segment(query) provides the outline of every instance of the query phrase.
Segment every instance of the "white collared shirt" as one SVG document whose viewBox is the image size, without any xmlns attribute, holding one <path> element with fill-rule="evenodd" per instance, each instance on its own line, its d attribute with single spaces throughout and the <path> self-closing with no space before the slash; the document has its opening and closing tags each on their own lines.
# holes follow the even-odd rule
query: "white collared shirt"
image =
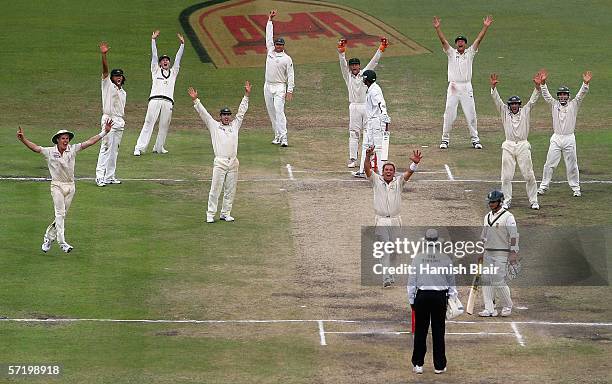
<svg viewBox="0 0 612 384">
<path fill-rule="evenodd" d="M 518 247 L 518 233 L 516 221 L 512 213 L 502 208 L 498 212 L 494 213 L 491 211 L 486 214 L 483 221 L 483 229 L 481 237 L 485 243 L 485 249 L 510 250 L 511 242 L 512 237 L 516 239 L 515 244 Z"/>
<path fill-rule="evenodd" d="M 65 183 L 74 182 L 74 171 L 76 155 L 82 149 L 82 143 L 72 145 L 68 145 L 66 150 L 61 154 L 56 146 L 50 147 L 41 147 L 41 153 L 46 159 L 52 181 L 63 182 Z"/>
<path fill-rule="evenodd" d="M 152 54 L 151 69 L 152 83 L 150 97 L 157 96 L 164 96 L 173 99 L 173 95 L 176 81 L 180 68 L 180 64 L 184 49 L 184 44 L 181 44 L 176 54 L 174 62 L 172 66 L 169 70 L 163 70 L 159 64 L 156 44 L 156 40 L 152 38 Z"/>
<path fill-rule="evenodd" d="M 444 51 L 448 58 L 448 65 L 447 74 L 448 82 L 471 82 L 472 74 L 472 66 L 474 58 L 478 50 L 474 49 L 473 45 L 469 47 L 461 54 L 454 48 L 449 45 L 448 49 Z"/>
<path fill-rule="evenodd" d="M 400 216 L 401 210 L 401 196 L 403 185 L 405 184 L 405 180 L 403 176 L 395 177 L 388 185 L 384 180 L 382 176 L 372 171 L 371 175 L 369 178 L 373 187 L 373 200 L 375 215 L 383 217 L 396 217 Z"/>
<path fill-rule="evenodd" d="M 527 140 L 530 128 L 530 112 L 533 106 L 539 97 L 539 92 L 535 88 L 532 94 L 529 101 L 519 109 L 519 112 L 515 114 L 511 112 L 510 107 L 502 101 L 496 88 L 491 89 L 491 94 L 498 111 L 500 113 L 505 134 L 506 140 L 515 141 L 520 141 Z"/>
<path fill-rule="evenodd" d="M 351 103 L 366 103 L 366 94 L 368 87 L 363 82 L 363 77 L 362 75 L 365 70 L 371 70 L 375 69 L 382 55 L 382 51 L 378 50 L 376 52 L 370 61 L 357 75 L 353 75 L 346 60 L 345 53 L 339 53 L 339 61 L 343 78 L 347 86 L 349 101 Z"/>
<path fill-rule="evenodd" d="M 111 81 L 111 77 L 110 74 L 101 80 L 103 114 L 107 117 L 113 120 L 113 129 L 122 130 L 125 125 L 124 117 L 125 113 L 126 93 L 122 86 L 121 89 Z"/>
<path fill-rule="evenodd" d="M 266 27 L 266 38 L 267 54 L 266 59 L 265 82 L 273 84 L 276 83 L 280 83 L 285 84 L 287 88 L 286 91 L 292 93 L 295 85 L 293 63 L 291 57 L 284 52 L 276 52 L 273 40 L 273 26 L 272 21 L 268 20 Z"/>
<path fill-rule="evenodd" d="M 551 110 L 553 122 L 553 129 L 555 134 L 564 135 L 573 134 L 575 130 L 577 114 L 580 105 L 589 88 L 587 84 L 583 83 L 578 93 L 575 98 L 568 101 L 564 107 L 558 100 L 553 98 L 550 94 L 546 84 L 542 85 L 541 88 L 542 95 L 545 101 L 551 105 Z"/>
</svg>

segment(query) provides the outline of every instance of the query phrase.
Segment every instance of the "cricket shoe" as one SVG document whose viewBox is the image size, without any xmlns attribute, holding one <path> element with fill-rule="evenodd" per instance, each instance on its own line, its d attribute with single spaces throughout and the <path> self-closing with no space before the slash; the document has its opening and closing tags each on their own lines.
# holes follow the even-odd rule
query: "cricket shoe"
<svg viewBox="0 0 612 384">
<path fill-rule="evenodd" d="M 115 178 L 111 178 L 113 179 L 107 179 L 105 182 L 105 184 L 119 184 L 123 183 L 119 180 Z"/>
<path fill-rule="evenodd" d="M 472 145 L 474 149 L 483 149 L 483 147 L 481 143 L 479 142 L 472 142 Z"/>
<path fill-rule="evenodd" d="M 208 216 L 207 215 L 206 222 L 209 223 L 213 223 L 215 222 L 214 217 Z"/>
<path fill-rule="evenodd" d="M 235 218 L 229 215 L 221 215 L 220 218 L 220 220 L 228 222 L 232 222 L 235 221 Z"/>
<path fill-rule="evenodd" d="M 281 145 L 281 147 L 288 147 L 288 141 L 286 140 L 282 140 Z"/>
<path fill-rule="evenodd" d="M 512 308 L 510 307 L 503 307 L 500 314 L 502 317 L 506 317 L 510 316 L 512 312 Z"/>
<path fill-rule="evenodd" d="M 442 149 L 448 149 L 449 145 L 449 142 L 447 141 L 442 141 L 440 144 L 439 148 Z"/>
<path fill-rule="evenodd" d="M 352 176 L 358 178 L 366 178 L 366 174 L 364 172 L 360 172 L 356 171 L 358 172 L 351 172 Z"/>
<path fill-rule="evenodd" d="M 66 253 L 70 253 L 73 249 L 73 247 L 67 243 L 61 243 L 60 246 L 61 250 Z"/>
<path fill-rule="evenodd" d="M 447 368 L 445 366 L 445 368 L 441 370 L 435 369 L 434 372 L 436 374 L 441 374 L 446 372 Z"/>
<path fill-rule="evenodd" d="M 276 137 L 275 137 L 271 143 L 277 145 L 281 143 L 281 142 L 280 138 Z"/>
<path fill-rule="evenodd" d="M 477 314 L 481 317 L 494 317 L 498 316 L 498 314 L 497 310 L 494 309 L 493 312 L 490 312 L 486 309 L 482 311 Z"/>
<path fill-rule="evenodd" d="M 544 195 L 546 193 L 547 189 L 541 187 L 537 189 L 537 194 L 540 195 Z"/>
<path fill-rule="evenodd" d="M 535 202 L 536 203 L 532 203 L 530 207 L 531 209 L 538 210 L 540 209 L 539 203 Z"/>
<path fill-rule="evenodd" d="M 357 164 L 356 161 L 356 159 L 350 159 L 347 165 L 348 168 L 355 168 Z"/>
<path fill-rule="evenodd" d="M 390 288 L 392 285 L 392 281 L 390 280 L 385 280 L 383 283 L 383 288 Z"/>
<path fill-rule="evenodd" d="M 162 147 L 161 151 L 154 150 L 153 153 L 166 154 L 169 152 L 170 151 L 168 151 L 164 148 Z"/>
<path fill-rule="evenodd" d="M 47 252 L 51 249 L 52 244 L 54 240 L 50 239 L 49 239 L 46 237 L 44 237 L 44 240 L 41 246 L 42 251 L 46 253 Z"/>
<path fill-rule="evenodd" d="M 573 193 L 573 197 L 581 197 L 581 191 L 574 191 Z"/>
<path fill-rule="evenodd" d="M 140 150 L 135 149 L 133 153 L 134 156 L 141 156 L 141 154 L 142 154 Z"/>
<path fill-rule="evenodd" d="M 106 184 L 103 179 L 96 179 L 95 181 L 97 186 L 100 187 L 104 187 Z"/>
<path fill-rule="evenodd" d="M 413 368 L 413 372 L 417 374 L 423 374 L 423 367 L 421 366 L 415 365 Z"/>
</svg>

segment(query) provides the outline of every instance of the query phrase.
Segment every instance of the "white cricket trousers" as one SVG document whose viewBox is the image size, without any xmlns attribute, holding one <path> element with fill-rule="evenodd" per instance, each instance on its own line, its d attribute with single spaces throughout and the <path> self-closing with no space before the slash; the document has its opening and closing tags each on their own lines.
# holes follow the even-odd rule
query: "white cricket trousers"
<svg viewBox="0 0 612 384">
<path fill-rule="evenodd" d="M 376 241 L 391 242 L 395 242 L 400 235 L 402 223 L 401 216 L 390 217 L 386 217 L 375 215 L 375 233 Z M 395 253 L 392 254 L 385 252 L 381 258 L 381 262 L 383 269 L 383 282 L 394 282 L 394 278 L 393 275 L 388 273 L 388 267 L 392 267 L 392 258 L 395 263 L 397 256 Z"/>
<path fill-rule="evenodd" d="M 70 206 L 75 193 L 75 182 L 63 182 L 53 181 L 52 180 L 50 190 L 54 205 L 55 220 L 48 226 L 44 238 L 52 241 L 56 240 L 60 245 L 66 243 L 65 236 L 65 227 L 64 223 L 67 212 Z"/>
<path fill-rule="evenodd" d="M 96 179 L 101 179 L 105 181 L 111 180 L 116 178 L 115 174 L 119 148 L 123 133 L 123 126 L 118 127 L 113 124 L 113 128 L 111 130 L 101 141 L 101 142 L 96 170 Z M 104 128 L 106 119 L 109 117 L 103 117 L 101 123 L 102 128 Z"/>
<path fill-rule="evenodd" d="M 207 217 L 214 217 L 217 211 L 219 195 L 223 189 L 223 199 L 221 211 L 221 215 L 229 216 L 232 208 L 235 193 L 238 179 L 238 174 L 239 162 L 237 158 L 229 158 L 215 157 L 211 186 L 208 202 Z"/>
<path fill-rule="evenodd" d="M 353 160 L 357 160 L 358 158 L 359 140 L 360 142 L 361 132 L 366 128 L 366 120 L 365 103 L 349 103 L 349 159 Z"/>
<path fill-rule="evenodd" d="M 502 143 L 502 164 L 501 173 L 502 191 L 504 195 L 504 202 L 509 203 L 512 198 L 512 182 L 517 162 L 525 181 L 527 194 L 530 204 L 537 203 L 537 185 L 534 174 L 531 156 L 531 148 L 530 143 L 526 140 L 516 142 L 507 140 Z"/>
<path fill-rule="evenodd" d="M 382 158 L 382 153 L 383 133 L 386 128 L 386 124 L 382 122 L 379 118 L 374 118 L 367 121 L 363 139 L 361 163 L 360 166 L 360 173 L 364 173 L 364 161 L 366 157 L 365 155 L 367 148 L 373 145 L 375 146 L 375 152 L 377 160 L 377 166 L 379 175 L 382 171 L 382 167 L 383 163 Z"/>
<path fill-rule="evenodd" d="M 482 274 L 482 287 L 484 307 L 487 311 L 492 312 L 495 308 L 494 300 L 503 307 L 512 308 L 513 304 L 509 287 L 506 283 L 505 278 L 507 271 L 508 257 L 509 253 L 501 251 L 486 251 L 483 260 L 483 267 L 497 267 L 497 273 L 493 274 Z"/>
<path fill-rule="evenodd" d="M 159 119 L 159 128 L 157 138 L 154 146 L 153 151 L 160 153 L 164 147 L 170 124 L 173 108 L 172 102 L 164 99 L 151 99 L 148 104 L 147 112 L 144 123 L 136 144 L 135 149 L 142 152 L 146 151 L 149 144 L 156 121 Z"/>
<path fill-rule="evenodd" d="M 264 85 L 264 97 L 267 110 L 275 135 L 275 139 L 287 141 L 287 122 L 284 110 L 285 105 L 286 85 L 283 83 L 270 83 L 266 82 Z"/>
<path fill-rule="evenodd" d="M 571 189 L 576 192 L 580 192 L 579 177 L 579 170 L 577 162 L 576 141 L 574 134 L 561 135 L 556 133 L 551 136 L 546 162 L 543 169 L 543 175 L 540 187 L 545 190 L 548 189 L 554 170 L 559 163 L 562 155 L 565 163 L 568 183 Z"/>
<path fill-rule="evenodd" d="M 473 94 L 473 90 L 471 82 L 450 82 L 448 86 L 445 111 L 444 116 L 442 141 L 450 142 L 450 135 L 452 128 L 457 116 L 457 108 L 460 103 L 468 125 L 472 143 L 479 142 L 479 138 L 477 128 L 477 117 L 475 107 L 475 102 Z"/>
</svg>

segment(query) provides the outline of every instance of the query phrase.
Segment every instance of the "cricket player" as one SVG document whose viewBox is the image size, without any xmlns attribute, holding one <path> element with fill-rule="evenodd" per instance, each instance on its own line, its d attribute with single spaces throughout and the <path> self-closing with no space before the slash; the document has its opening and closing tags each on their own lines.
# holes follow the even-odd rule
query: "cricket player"
<svg viewBox="0 0 612 384">
<path fill-rule="evenodd" d="M 376 168 L 377 172 L 382 172 L 382 152 L 383 132 L 388 131 L 391 120 L 387 112 L 386 103 L 380 86 L 376 83 L 377 75 L 373 70 L 367 70 L 362 73 L 363 83 L 367 86 L 365 107 L 366 117 L 366 128 L 363 141 L 363 145 L 369 147 L 374 146 L 376 155 Z M 352 174 L 356 177 L 365 177 L 360 171 Z M 365 169 L 365 164 L 360 165 Z M 365 158 L 362 162 L 365 163 Z"/>
<path fill-rule="evenodd" d="M 270 10 L 269 17 L 266 27 L 266 45 L 267 49 L 264 92 L 264 97 L 267 109 L 275 135 L 272 144 L 280 144 L 282 148 L 288 146 L 287 131 L 287 120 L 284 112 L 285 100 L 290 101 L 292 100 L 294 88 L 294 72 L 292 59 L 285 51 L 285 40 L 281 37 L 273 38 L 273 19 L 277 14 L 277 10 Z"/>
<path fill-rule="evenodd" d="M 491 211 L 485 215 L 481 237 L 484 242 L 485 253 L 482 259 L 483 267 L 497 267 L 495 274 L 482 274 L 482 290 L 485 309 L 478 315 L 484 317 L 493 317 L 499 315 L 494 305 L 498 303 L 502 305 L 501 316 L 510 316 L 513 304 L 511 299 L 510 290 L 506 283 L 505 279 L 508 268 L 508 263 L 513 264 L 518 263 L 518 256 L 519 248 L 518 244 L 519 236 L 514 216 L 507 210 L 503 208 L 504 193 L 498 190 L 493 190 L 488 195 L 488 204 Z"/>
<path fill-rule="evenodd" d="M 345 55 L 347 40 L 342 38 L 338 44 L 337 48 L 339 56 L 340 67 L 342 75 L 348 89 L 349 105 L 349 156 L 348 167 L 353 169 L 356 165 L 358 160 L 358 153 L 360 136 L 366 125 L 366 121 L 365 104 L 367 87 L 363 82 L 361 66 L 359 58 L 352 58 L 347 61 Z M 363 70 L 374 70 L 388 45 L 387 38 L 381 37 L 381 44 L 370 61 Z M 363 159 L 367 146 L 362 146 L 362 156 L 359 158 Z M 360 167 L 360 173 L 363 174 L 363 167 Z"/>
<path fill-rule="evenodd" d="M 547 191 L 555 168 L 559 163 L 562 154 L 563 155 L 568 183 L 573 192 L 573 197 L 580 197 L 581 193 L 579 181 L 579 170 L 577 162 L 576 145 L 575 135 L 574 134 L 579 106 L 589 90 L 589 84 L 592 78 L 592 72 L 586 71 L 583 75 L 583 83 L 579 91 L 574 99 L 570 100 L 570 89 L 562 85 L 557 92 L 557 101 L 551 96 L 545 82 L 547 78 L 547 71 L 541 71 L 541 90 L 544 100 L 551 105 L 554 132 L 551 138 L 548 152 L 546 162 L 543 169 L 542 181 L 537 192 L 541 195 Z"/>
<path fill-rule="evenodd" d="M 541 81 L 539 73 L 534 76 L 535 87 L 529 101 L 521 108 L 521 99 L 517 96 L 510 97 L 506 104 L 502 101 L 496 87 L 499 81 L 497 74 L 490 75 L 491 95 L 498 111 L 501 115 L 506 140 L 502 143 L 502 163 L 501 172 L 502 190 L 505 197 L 503 204 L 505 209 L 510 209 L 512 197 L 512 182 L 517 162 L 526 183 L 526 189 L 531 209 L 538 210 L 540 207 L 538 203 L 537 188 L 531 156 L 531 146 L 528 139 L 530 124 L 530 113 L 533 106 L 538 99 Z"/>
<path fill-rule="evenodd" d="M 210 132 L 215 158 L 210 192 L 209 196 L 206 223 L 213 223 L 217 210 L 219 196 L 223 188 L 223 201 L 220 216 L 220 220 L 228 222 L 236 221 L 231 213 L 238 177 L 239 162 L 237 158 L 238 140 L 238 135 L 244 116 L 247 111 L 251 87 L 250 83 L 245 81 L 245 94 L 240 104 L 235 119 L 231 119 L 232 112 L 227 106 L 220 110 L 220 121 L 215 120 L 203 106 L 198 98 L 198 91 L 191 87 L 187 90 L 192 99 L 196 110 Z"/>
<path fill-rule="evenodd" d="M 442 44 L 444 52 L 448 55 L 448 67 L 447 71 L 448 81 L 448 85 L 442 137 L 440 149 L 447 149 L 450 144 L 450 134 L 452 127 L 457 115 L 457 105 L 460 103 L 468 124 L 473 148 L 478 149 L 483 148 L 478 135 L 477 126 L 477 120 L 473 90 L 471 82 L 472 74 L 472 64 L 481 42 L 493 21 L 493 17 L 489 15 L 485 17 L 482 28 L 472 45 L 468 47 L 468 41 L 465 36 L 460 35 L 455 38 L 455 48 L 451 47 L 444 35 L 441 29 L 441 22 L 439 17 L 435 16 L 433 19 L 433 26 Z"/>
<path fill-rule="evenodd" d="M 147 149 L 153 130 L 155 123 L 159 118 L 159 128 L 157 138 L 153 149 L 153 153 L 165 154 L 169 152 L 164 147 L 171 120 L 173 107 L 174 103 L 173 96 L 175 84 L 180 68 L 180 64 L 184 49 L 184 38 L 180 33 L 176 33 L 180 43 L 174 63 L 171 67 L 171 60 L 169 56 L 163 55 L 158 58 L 158 54 L 156 44 L 156 40 L 161 31 L 157 30 L 152 33 L 151 40 L 151 70 L 152 84 L 145 121 L 134 149 L 134 156 L 139 156 Z"/>
<path fill-rule="evenodd" d="M 60 130 L 52 137 L 53 147 L 42 147 L 32 142 L 25 137 L 23 129 L 19 127 L 17 137 L 24 145 L 34 152 L 42 154 L 46 159 L 51 178 L 51 194 L 54 204 L 55 219 L 47 228 L 41 248 L 46 254 L 51 248 L 52 244 L 56 239 L 63 252 L 68 253 L 74 248 L 65 241 L 65 218 L 75 193 L 74 169 L 77 152 L 95 144 L 109 133 L 115 125 L 112 120 L 107 120 L 100 133 L 81 143 L 70 146 L 69 142 L 74 138 L 74 133 L 67 130 Z"/>
<path fill-rule="evenodd" d="M 101 127 L 104 128 L 107 120 L 113 120 L 113 126 L 111 132 L 102 141 L 100 148 L 96 170 L 96 186 L 103 187 L 108 184 L 121 184 L 121 181 L 117 179 L 115 174 L 118 152 L 125 125 L 124 117 L 125 113 L 126 93 L 123 87 L 125 83 L 125 77 L 122 69 L 114 69 L 109 73 L 109 69 L 107 59 L 107 54 L 110 48 L 106 42 L 101 42 L 99 46 L 102 58 L 102 72 L 101 89 L 103 114 L 101 118 Z"/>
<path fill-rule="evenodd" d="M 410 158 L 412 162 L 407 171 L 402 174 L 399 178 L 395 177 L 396 168 L 394 163 L 390 162 L 386 162 L 383 167 L 380 175 L 372 171 L 371 166 L 371 157 L 375 150 L 374 146 L 370 146 L 366 152 L 364 162 L 364 170 L 373 187 L 373 200 L 375 215 L 376 237 L 378 241 L 394 241 L 397 237 L 397 229 L 402 226 L 401 215 L 401 195 L 403 186 L 417 170 L 418 165 L 422 158 L 421 151 L 415 150 Z M 390 287 L 394 280 L 393 275 L 389 274 L 385 268 L 383 276 L 383 288 Z M 383 268 L 390 266 L 390 255 L 386 252 L 382 259 Z"/>
</svg>

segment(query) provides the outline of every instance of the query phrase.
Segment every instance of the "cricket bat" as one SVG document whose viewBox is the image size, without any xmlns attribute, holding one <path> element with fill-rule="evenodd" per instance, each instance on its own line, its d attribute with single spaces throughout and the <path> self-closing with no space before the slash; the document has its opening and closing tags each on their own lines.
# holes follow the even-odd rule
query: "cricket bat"
<svg viewBox="0 0 612 384">
<path fill-rule="evenodd" d="M 382 146 L 381 161 L 388 161 L 389 147 L 390 132 L 388 131 L 384 131 L 383 134 Z"/>
<path fill-rule="evenodd" d="M 479 267 L 479 271 L 475 276 L 473 280 L 468 299 L 466 307 L 466 313 L 473 316 L 473 312 L 477 294 L 480 282 L 481 276 L 480 272 L 481 268 Z M 483 263 L 479 263 L 479 266 L 482 264 Z"/>
</svg>

